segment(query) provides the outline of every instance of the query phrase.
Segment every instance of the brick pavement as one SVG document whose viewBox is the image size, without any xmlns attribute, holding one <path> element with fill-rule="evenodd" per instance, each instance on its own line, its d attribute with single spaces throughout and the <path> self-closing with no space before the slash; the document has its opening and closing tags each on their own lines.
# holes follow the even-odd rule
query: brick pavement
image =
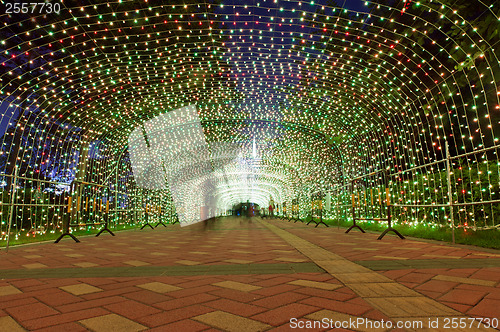
<svg viewBox="0 0 500 332">
<path fill-rule="evenodd" d="M 285 221 L 236 218 L 222 218 L 216 221 L 182 228 L 177 225 L 160 228 L 118 232 L 117 236 L 85 237 L 80 244 L 67 239 L 58 244 L 48 243 L 14 247 L 8 253 L 0 250 L 0 331 L 46 330 L 51 331 L 140 331 L 144 330 L 183 331 L 225 330 L 232 331 L 290 330 L 290 318 L 309 324 L 325 318 L 340 322 L 365 317 L 373 324 L 382 320 L 391 322 L 421 320 L 427 323 L 429 318 L 452 317 L 466 319 L 473 317 L 500 318 L 500 252 L 387 236 L 381 241 L 376 240 L 378 234 L 344 233 L 343 229 L 314 227 Z M 373 330 L 360 326 L 356 329 L 352 325 L 345 330 Z M 324 327 L 315 330 L 331 330 Z"/>
</svg>

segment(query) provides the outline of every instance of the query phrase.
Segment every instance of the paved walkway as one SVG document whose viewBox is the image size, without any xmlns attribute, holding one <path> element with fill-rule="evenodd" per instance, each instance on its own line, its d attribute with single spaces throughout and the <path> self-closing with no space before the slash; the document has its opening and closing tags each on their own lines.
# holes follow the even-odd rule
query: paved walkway
<svg viewBox="0 0 500 332">
<path fill-rule="evenodd" d="M 143 330 L 176 331 L 227 330 L 232 331 L 288 330 L 296 326 L 317 326 L 312 331 L 326 331 L 343 324 L 346 330 L 372 331 L 395 330 L 422 330 L 429 325 L 449 332 L 453 324 L 466 325 L 465 331 L 478 330 L 479 321 L 473 321 L 473 317 L 486 318 L 483 322 L 497 324 L 500 317 L 500 252 L 426 242 L 387 236 L 381 241 L 376 240 L 378 234 L 344 233 L 343 229 L 314 227 L 285 221 L 236 218 L 222 218 L 214 222 L 181 228 L 177 224 L 160 228 L 118 232 L 117 236 L 85 237 L 80 244 L 68 239 L 58 244 L 46 243 L 11 248 L 9 252 L 0 251 L 0 331 L 44 330 L 51 331 L 139 331 Z M 406 325 L 406 329 L 396 329 L 397 323 Z"/>
</svg>

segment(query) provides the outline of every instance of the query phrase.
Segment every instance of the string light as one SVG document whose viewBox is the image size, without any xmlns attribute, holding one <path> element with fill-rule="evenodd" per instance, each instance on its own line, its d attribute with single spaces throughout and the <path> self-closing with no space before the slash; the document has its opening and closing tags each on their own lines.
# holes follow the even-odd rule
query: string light
<svg viewBox="0 0 500 332">
<path fill-rule="evenodd" d="M 235 175 L 227 180 L 225 186 L 214 184 L 212 195 L 221 199 L 218 213 L 245 197 L 265 206 L 272 195 L 278 205 L 299 197 L 303 216 L 310 210 L 307 193 L 335 191 L 333 206 L 349 205 L 348 179 L 382 169 L 393 175 L 426 164 L 430 166 L 392 176 L 387 184 L 397 204 L 445 204 L 448 200 L 445 165 L 436 161 L 445 159 L 444 146 L 448 143 L 452 156 L 466 155 L 452 160 L 452 199 L 455 203 L 499 200 L 499 163 L 496 146 L 499 133 L 499 61 L 490 27 L 498 26 L 497 3 L 487 7 L 479 1 L 457 1 L 449 4 L 430 0 L 398 2 L 392 6 L 383 1 L 353 1 L 344 9 L 318 1 L 277 3 L 263 0 L 242 4 L 186 2 L 182 5 L 158 4 L 107 3 L 61 8 L 60 14 L 2 14 L 0 53 L 0 128 L 2 132 L 0 170 L 5 196 L 10 195 L 14 165 L 19 166 L 19 197 L 16 206 L 15 235 L 34 230 L 35 234 L 61 231 L 64 218 L 74 219 L 84 229 L 95 228 L 101 212 L 91 206 L 111 202 L 112 225 L 139 223 L 144 210 L 151 207 L 158 217 L 172 219 L 176 213 L 170 189 L 141 189 L 132 170 L 127 141 L 133 131 L 154 118 L 188 105 L 195 105 L 212 160 L 221 160 L 217 146 L 237 146 L 245 176 L 256 174 L 252 179 L 241 179 L 234 157 L 228 167 Z M 455 208 L 456 219 L 461 227 L 497 227 L 496 205 Z M 448 209 L 409 208 L 396 219 L 409 224 L 448 225 Z M 88 196 L 91 207 L 79 214 L 65 210 L 68 195 L 85 201 Z M 6 236 L 8 206 L 3 206 L 0 232 Z M 363 192 L 381 185 L 379 179 L 355 188 Z M 334 207 L 325 217 L 349 216 Z M 254 163 L 253 149 L 259 152 L 258 163 Z M 245 195 L 253 187 L 255 196 Z"/>
</svg>

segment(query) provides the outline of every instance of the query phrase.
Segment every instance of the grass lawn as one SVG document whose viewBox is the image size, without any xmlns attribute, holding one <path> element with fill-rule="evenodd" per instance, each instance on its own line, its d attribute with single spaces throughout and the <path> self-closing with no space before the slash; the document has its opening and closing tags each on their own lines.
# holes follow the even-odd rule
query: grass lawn
<svg viewBox="0 0 500 332">
<path fill-rule="evenodd" d="M 45 234 L 20 233 L 17 238 L 13 235 L 11 235 L 10 242 L 10 246 L 22 244 L 49 241 L 54 241 L 63 233 L 59 230 L 53 233 L 49 232 L 43 233 Z M 88 229 L 72 229 L 71 233 L 78 238 L 82 236 L 87 236 L 97 234 L 103 227 L 93 228 L 89 227 Z M 124 224 L 114 228 L 109 229 L 114 232 L 119 231 L 139 228 L 143 224 L 128 225 L 130 224 Z M 7 241 L 0 241 L 0 247 L 6 247 Z M 105 232 L 101 236 L 111 235 L 109 233 Z"/>
<path fill-rule="evenodd" d="M 472 229 L 457 228 L 455 230 L 455 242 L 458 244 L 464 244 L 487 248 L 500 249 L 500 229 L 482 230 L 473 231 Z M 442 241 L 452 243 L 452 232 L 451 228 L 431 227 L 423 225 L 411 226 L 400 224 L 393 224 L 393 227 L 399 231 L 404 236 Z M 356 223 L 365 230 L 381 232 L 387 228 L 387 222 L 375 222 L 377 221 L 361 222 Z M 339 225 L 340 227 L 347 228 L 351 226 L 352 222 L 345 220 L 324 220 L 324 222 L 330 226 L 335 226 Z M 304 220 L 306 223 L 312 219 L 309 217 Z M 321 225 L 317 227 L 325 227 Z M 395 234 L 391 232 L 387 234 Z"/>
</svg>

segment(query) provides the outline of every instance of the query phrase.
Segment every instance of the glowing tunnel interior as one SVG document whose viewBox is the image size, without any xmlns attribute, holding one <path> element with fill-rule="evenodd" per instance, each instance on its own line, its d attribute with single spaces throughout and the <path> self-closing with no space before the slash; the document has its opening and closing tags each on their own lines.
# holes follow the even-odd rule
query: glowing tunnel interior
<svg viewBox="0 0 500 332">
<path fill-rule="evenodd" d="M 59 232 L 66 217 L 78 228 L 94 228 L 100 212 L 109 213 L 114 226 L 142 223 L 145 211 L 170 221 L 176 213 L 186 224 L 226 213 L 236 204 L 248 201 L 267 208 L 271 198 L 280 213 L 289 213 L 293 202 L 301 216 L 310 215 L 313 196 L 329 203 L 322 217 L 349 219 L 351 209 L 376 217 L 380 206 L 392 204 L 395 222 L 447 227 L 452 220 L 458 227 L 498 228 L 500 107 L 499 29 L 500 2 L 473 0 L 339 1 L 231 0 L 193 1 L 113 1 L 62 1 L 58 13 L 1 13 L 0 40 L 0 122 L 1 136 L 0 167 L 3 200 L 1 232 L 5 236 L 10 214 L 16 234 Z M 172 120 L 172 113 L 189 109 L 189 118 Z M 12 215 L 9 204 L 16 204 Z M 450 213 L 447 205 L 456 204 Z"/>
</svg>

